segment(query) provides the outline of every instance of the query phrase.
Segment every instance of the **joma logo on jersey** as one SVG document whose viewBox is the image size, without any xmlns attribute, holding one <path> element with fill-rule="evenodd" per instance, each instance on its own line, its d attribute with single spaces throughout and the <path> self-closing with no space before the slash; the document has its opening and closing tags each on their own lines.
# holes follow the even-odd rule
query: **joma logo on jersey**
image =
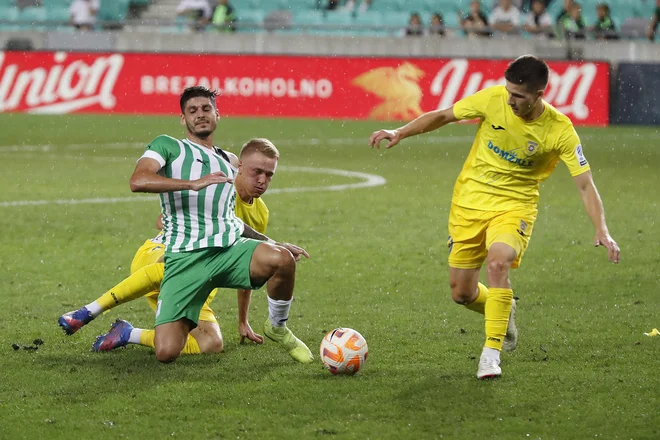
<svg viewBox="0 0 660 440">
<path fill-rule="evenodd" d="M 488 143 L 488 148 L 500 158 L 509 162 L 519 165 L 523 167 L 529 167 L 533 165 L 534 161 L 518 157 L 517 153 L 504 150 L 493 144 L 491 140 Z"/>
</svg>

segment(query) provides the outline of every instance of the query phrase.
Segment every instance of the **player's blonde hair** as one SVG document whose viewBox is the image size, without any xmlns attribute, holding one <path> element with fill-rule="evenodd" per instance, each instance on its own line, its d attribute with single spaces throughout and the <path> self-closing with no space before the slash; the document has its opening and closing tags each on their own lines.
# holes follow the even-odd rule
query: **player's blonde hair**
<svg viewBox="0 0 660 440">
<path fill-rule="evenodd" d="M 279 159 L 280 155 L 278 150 L 271 141 L 265 138 L 253 138 L 246 142 L 242 147 L 239 156 L 239 158 L 252 153 L 258 152 L 272 159 Z"/>
</svg>

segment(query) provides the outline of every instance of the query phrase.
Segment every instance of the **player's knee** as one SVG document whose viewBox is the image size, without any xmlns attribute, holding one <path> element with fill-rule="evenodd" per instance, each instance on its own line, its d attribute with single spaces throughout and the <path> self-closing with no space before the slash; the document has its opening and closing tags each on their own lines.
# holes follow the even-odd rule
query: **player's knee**
<svg viewBox="0 0 660 440">
<path fill-rule="evenodd" d="M 451 294 L 452 298 L 457 304 L 464 305 L 471 303 L 473 300 L 473 294 L 467 289 L 463 286 L 456 282 L 450 281 Z"/>
<path fill-rule="evenodd" d="M 272 265 L 276 268 L 276 272 L 295 273 L 296 264 L 295 259 L 289 250 L 282 247 L 277 247 L 274 252 L 272 256 Z"/>
<path fill-rule="evenodd" d="M 219 353 L 223 351 L 224 347 L 222 336 L 218 335 L 214 335 L 203 338 L 199 338 L 198 341 L 201 353 Z"/>
<path fill-rule="evenodd" d="M 181 350 L 174 347 L 170 345 L 165 345 L 167 346 L 162 346 L 156 347 L 156 358 L 159 362 L 164 363 L 170 363 L 174 361 L 179 357 Z"/>
<path fill-rule="evenodd" d="M 511 262 L 504 258 L 497 256 L 493 257 L 489 257 L 487 261 L 487 270 L 489 275 L 494 276 L 498 276 L 508 274 L 511 264 Z"/>
</svg>

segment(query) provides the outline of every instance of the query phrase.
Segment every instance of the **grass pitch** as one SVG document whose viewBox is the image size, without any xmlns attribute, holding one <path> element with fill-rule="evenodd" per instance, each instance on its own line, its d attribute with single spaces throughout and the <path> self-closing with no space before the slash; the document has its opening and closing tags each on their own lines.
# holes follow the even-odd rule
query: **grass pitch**
<svg viewBox="0 0 660 440">
<path fill-rule="evenodd" d="M 366 337 L 371 351 L 366 366 L 356 377 L 332 377 L 318 360 L 310 366 L 297 365 L 274 344 L 238 345 L 235 292 L 219 293 L 213 304 L 222 327 L 226 349 L 221 355 L 185 356 L 172 365 L 159 365 L 150 349 L 134 346 L 103 355 L 90 352 L 91 343 L 119 316 L 141 327 L 152 327 L 153 315 L 143 300 L 124 305 L 101 317 L 70 338 L 64 336 L 55 322 L 62 313 L 86 304 L 126 276 L 134 252 L 145 239 L 155 234 L 154 222 L 159 210 L 157 198 L 132 198 L 127 183 L 143 145 L 160 133 L 183 136 L 177 118 L 92 116 L 30 116 L 0 114 L 0 226 L 4 234 L 0 260 L 0 438 L 186 438 L 338 438 L 655 439 L 660 438 L 659 339 L 643 335 L 660 324 L 658 287 L 660 268 L 659 240 L 660 133 L 650 128 L 578 129 L 607 211 L 609 228 L 623 250 L 621 265 L 608 264 L 605 250 L 592 248 L 593 229 L 564 165 L 542 186 L 537 224 L 521 269 L 513 272 L 514 294 L 520 297 L 517 320 L 521 333 L 519 350 L 504 356 L 502 379 L 483 383 L 474 377 L 483 339 L 483 318 L 452 303 L 447 282 L 446 226 L 452 186 L 470 146 L 476 126 L 458 125 L 405 141 L 392 151 L 369 150 L 366 139 L 380 123 L 265 119 L 223 119 L 216 142 L 232 152 L 252 136 L 270 137 L 282 151 L 281 166 L 265 199 L 271 211 L 270 237 L 303 245 L 313 257 L 300 264 L 290 326 L 316 353 L 323 334 L 338 326 L 355 328 Z M 329 173 L 330 168 L 381 176 L 388 181 L 383 186 L 327 191 L 321 187 L 361 183 L 364 178 Z M 258 332 L 268 313 L 264 292 L 254 292 L 250 314 L 252 325 Z M 283 189 L 315 187 L 317 191 L 287 192 Z"/>
</svg>

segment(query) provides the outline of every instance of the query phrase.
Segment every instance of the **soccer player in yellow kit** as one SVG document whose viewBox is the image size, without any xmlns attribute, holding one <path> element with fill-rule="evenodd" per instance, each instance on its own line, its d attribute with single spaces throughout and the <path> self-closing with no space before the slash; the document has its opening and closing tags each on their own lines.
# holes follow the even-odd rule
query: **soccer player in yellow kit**
<svg viewBox="0 0 660 440">
<path fill-rule="evenodd" d="M 481 379 L 501 376 L 500 351 L 513 351 L 517 345 L 518 333 L 514 322 L 515 306 L 509 274 L 511 268 L 517 268 L 527 247 L 537 214 L 539 183 L 550 175 L 560 160 L 566 164 L 577 186 L 587 212 L 596 230 L 594 245 L 607 247 L 609 260 L 619 263 L 619 248 L 610 235 L 605 220 L 604 209 L 578 136 L 569 118 L 542 99 L 548 82 L 549 70 L 545 62 L 534 56 L 524 55 L 512 62 L 505 71 L 506 85 L 489 87 L 459 101 L 450 108 L 428 112 L 396 130 L 379 130 L 371 135 L 369 142 L 372 147 L 379 147 L 381 141 L 388 140 L 386 148 L 392 147 L 407 137 L 431 131 L 453 122 L 478 118 L 480 122 L 473 145 L 455 185 L 449 217 L 449 273 L 451 293 L 454 301 L 484 315 L 486 340 L 478 366 L 477 377 Z M 479 273 L 485 261 L 489 288 L 479 282 Z"/>
<path fill-rule="evenodd" d="M 85 307 L 62 315 L 58 322 L 67 334 L 71 335 L 100 314 L 118 305 L 144 296 L 153 310 L 157 308 L 159 290 L 164 274 L 163 254 L 165 250 L 162 233 L 146 241 L 137 251 L 132 262 L 129 277 Z M 261 197 L 266 191 L 275 172 L 279 153 L 276 147 L 267 139 L 255 138 L 244 144 L 239 155 L 239 168 L 235 183 L 237 193 L 235 214 L 259 233 L 265 234 L 269 218 L 269 210 Z M 220 352 L 224 347 L 219 325 L 210 306 L 217 290 L 214 290 L 203 305 L 200 315 L 198 327 L 191 332 L 182 353 L 190 354 Z M 94 351 L 107 351 L 132 343 L 154 347 L 154 330 L 133 328 L 125 321 L 119 321 L 112 326 L 109 333 L 99 336 L 93 346 Z M 238 290 L 238 306 L 240 343 L 246 338 L 256 343 L 263 344 L 263 337 L 252 330 L 247 319 L 251 290 Z M 159 216 L 158 229 L 162 229 Z M 125 329 L 130 327 L 130 332 Z"/>
</svg>

